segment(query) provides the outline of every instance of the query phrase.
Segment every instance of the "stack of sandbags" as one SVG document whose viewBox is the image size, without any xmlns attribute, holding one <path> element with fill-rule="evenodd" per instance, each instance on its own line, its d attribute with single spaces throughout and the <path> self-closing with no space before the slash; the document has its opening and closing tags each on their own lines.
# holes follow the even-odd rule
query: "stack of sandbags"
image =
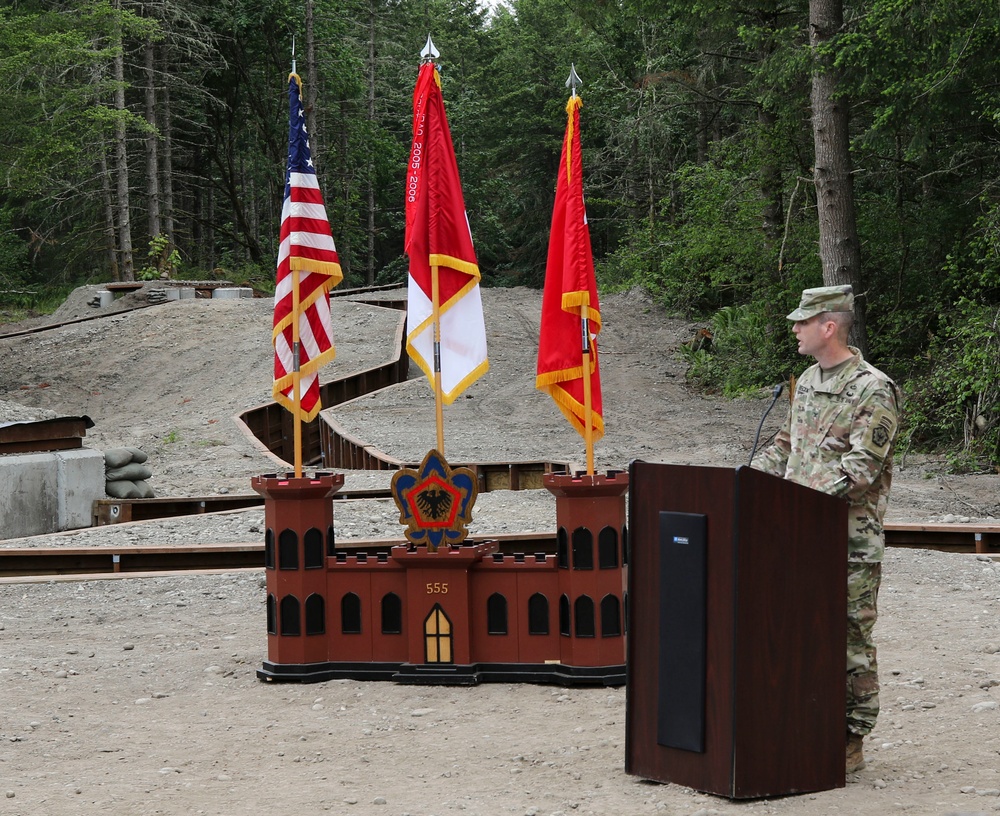
<svg viewBox="0 0 1000 816">
<path fill-rule="evenodd" d="M 142 451 L 135 448 L 116 448 L 105 451 L 105 475 L 106 481 L 105 490 L 108 495 L 115 498 L 152 498 L 155 494 L 146 481 L 152 476 L 150 467 L 146 463 L 148 456 Z"/>
</svg>

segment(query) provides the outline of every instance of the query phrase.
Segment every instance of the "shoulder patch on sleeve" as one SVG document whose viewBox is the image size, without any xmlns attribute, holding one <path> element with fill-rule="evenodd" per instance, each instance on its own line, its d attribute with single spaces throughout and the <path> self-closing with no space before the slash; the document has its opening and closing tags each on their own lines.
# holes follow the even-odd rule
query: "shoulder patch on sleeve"
<svg viewBox="0 0 1000 816">
<path fill-rule="evenodd" d="M 893 414 L 884 407 L 880 406 L 874 411 L 861 443 L 864 449 L 877 456 L 884 457 L 895 435 L 897 427 L 897 422 Z"/>
</svg>

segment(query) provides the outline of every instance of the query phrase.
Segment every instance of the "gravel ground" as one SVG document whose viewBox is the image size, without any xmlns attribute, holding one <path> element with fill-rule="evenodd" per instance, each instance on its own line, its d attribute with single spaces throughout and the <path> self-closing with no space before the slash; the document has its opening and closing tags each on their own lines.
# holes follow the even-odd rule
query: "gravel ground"
<svg viewBox="0 0 1000 816">
<path fill-rule="evenodd" d="M 446 814 L 686 814 L 967 814 L 1000 812 L 1000 573 L 989 557 L 897 549 L 887 554 L 878 635 L 884 711 L 865 748 L 870 763 L 841 790 L 741 804 L 624 774 L 624 690 L 497 685 L 468 689 L 411 687 L 380 683 L 265 684 L 254 677 L 265 656 L 263 570 L 128 579 L 0 583 L 0 814 L 239 814 L 254 811 L 442 816 Z M 0 421 L 88 413 L 96 421 L 86 443 L 98 449 L 132 444 L 149 452 L 157 494 L 183 496 L 249 492 L 249 478 L 275 466 L 233 423 L 232 416 L 270 397 L 270 304 L 264 301 L 179 301 L 39 334 L 0 339 Z M 597 446 L 598 468 L 621 467 L 633 459 L 731 467 L 745 462 L 767 395 L 731 402 L 689 391 L 676 349 L 697 327 L 665 317 L 639 292 L 605 298 L 601 358 L 608 435 Z M 581 444 L 548 399 L 532 388 L 540 293 L 517 289 L 484 291 L 492 370 L 445 413 L 448 459 L 581 461 Z M 1000 479 L 995 473 L 954 477 L 934 457 L 912 457 L 898 465 L 889 518 L 896 521 L 988 520 L 997 516 Z M 395 456 L 419 459 L 434 442 L 432 402 L 425 384 L 416 380 L 330 411 L 338 423 Z M 0 542 L 6 547 L 260 541 L 263 512 L 248 510 Z M 338 376 L 386 360 L 399 313 L 335 299 L 338 357 L 323 376 Z M 479 497 L 471 533 L 553 530 L 555 509 L 546 491 L 494 492 Z M 388 500 L 337 504 L 336 523 L 340 539 L 399 536 L 398 515 Z M 347 471 L 346 488 L 385 486 L 390 475 Z M 86 288 L 69 299 L 57 319 L 91 315 Z"/>
</svg>

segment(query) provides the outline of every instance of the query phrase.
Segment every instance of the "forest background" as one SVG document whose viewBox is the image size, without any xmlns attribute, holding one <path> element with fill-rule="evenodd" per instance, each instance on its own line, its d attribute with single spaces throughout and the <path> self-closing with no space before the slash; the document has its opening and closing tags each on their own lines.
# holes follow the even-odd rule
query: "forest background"
<svg viewBox="0 0 1000 816">
<path fill-rule="evenodd" d="M 849 204 L 859 261 L 849 277 L 864 308 L 866 356 L 905 385 L 907 410 L 901 449 L 945 450 L 956 469 L 1000 468 L 1000 48 L 1000 15 L 988 0 L 589 0 L 223 0 L 6 0 L 0 11 L 0 320 L 58 303 L 69 287 L 88 282 L 158 277 L 224 279 L 272 291 L 287 148 L 287 81 L 295 36 L 298 71 L 304 81 L 312 148 L 346 279 L 343 287 L 405 281 L 403 186 L 411 136 L 412 94 L 421 49 L 429 32 L 440 52 L 441 80 L 484 286 L 542 285 L 570 65 L 582 76 L 585 188 L 598 280 L 603 291 L 643 286 L 669 311 L 699 321 L 707 330 L 685 349 L 691 382 L 732 395 L 780 381 L 802 368 L 784 318 L 803 288 L 832 282 L 823 254 L 823 195 L 816 174 L 815 78 L 836 76 L 829 98 L 845 114 Z M 832 29 L 818 42 L 815 14 L 834 10 Z"/>
</svg>

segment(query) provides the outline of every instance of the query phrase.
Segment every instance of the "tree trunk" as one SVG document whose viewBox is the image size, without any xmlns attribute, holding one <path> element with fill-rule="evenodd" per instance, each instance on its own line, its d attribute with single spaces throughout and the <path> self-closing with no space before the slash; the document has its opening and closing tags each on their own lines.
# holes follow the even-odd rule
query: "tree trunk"
<svg viewBox="0 0 1000 816">
<path fill-rule="evenodd" d="M 144 52 L 146 82 L 145 97 L 145 116 L 149 128 L 145 137 L 148 213 L 148 233 L 150 239 L 156 238 L 161 232 L 161 199 L 159 179 L 159 147 L 156 123 L 155 45 L 150 41 L 146 41 Z"/>
<path fill-rule="evenodd" d="M 117 184 L 119 243 L 122 259 L 121 275 L 123 281 L 135 281 L 131 235 L 128 161 L 127 148 L 127 138 L 124 65 L 124 42 L 119 28 L 117 32 L 117 51 L 113 61 L 113 68 L 116 85 L 114 105 L 116 113 L 115 140 L 116 152 L 115 169 Z M 120 0 L 116 0 L 114 8 L 120 12 L 121 4 Z"/>
<path fill-rule="evenodd" d="M 102 190 L 102 199 L 105 228 L 104 226 L 105 242 L 109 268 L 112 280 L 120 281 L 120 273 L 117 254 L 114 204 L 110 180 L 110 174 L 107 161 L 106 148 L 103 143 L 98 152 L 98 168 L 101 180 Z"/>
<path fill-rule="evenodd" d="M 169 90 L 169 72 L 164 70 L 163 75 L 165 80 L 161 95 L 160 118 L 160 131 L 163 139 L 162 158 L 162 175 L 163 231 L 167 236 L 170 251 L 176 246 L 174 214 L 173 175 L 173 137 L 171 115 L 171 106 Z"/>
<path fill-rule="evenodd" d="M 308 83 L 304 83 L 305 89 L 306 124 L 308 129 L 308 135 L 311 157 L 316 166 L 319 152 L 316 104 L 318 92 L 318 75 L 316 63 L 314 35 L 314 0 L 307 0 L 306 5 L 305 33 L 306 37 L 306 66 Z"/>
<path fill-rule="evenodd" d="M 375 221 L 376 211 L 375 188 L 375 170 L 374 157 L 370 152 L 367 173 L 367 248 L 366 279 L 367 285 L 373 285 L 375 278 Z M 367 80 L 367 117 L 370 132 L 374 132 L 376 108 L 375 103 L 376 57 L 376 15 L 377 9 L 376 0 L 371 0 L 369 4 L 369 26 Z"/>
<path fill-rule="evenodd" d="M 867 339 L 865 325 L 865 301 L 861 275 L 861 258 L 856 219 L 851 158 L 849 148 L 849 101 L 842 96 L 837 96 L 839 75 L 832 55 L 820 52 L 840 32 L 843 22 L 843 0 L 810 0 L 810 42 L 814 57 L 812 87 L 812 119 L 815 155 L 814 176 L 817 199 L 820 253 L 825 285 L 852 285 L 855 292 L 855 323 L 850 339 L 867 357 Z"/>
</svg>

